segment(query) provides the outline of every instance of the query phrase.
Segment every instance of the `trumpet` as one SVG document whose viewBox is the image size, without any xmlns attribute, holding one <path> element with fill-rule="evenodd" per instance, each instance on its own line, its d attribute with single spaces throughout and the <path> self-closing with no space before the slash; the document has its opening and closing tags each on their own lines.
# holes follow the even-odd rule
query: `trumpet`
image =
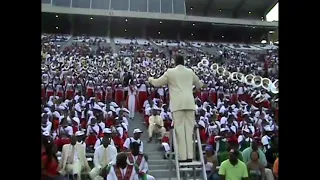
<svg viewBox="0 0 320 180">
<path fill-rule="evenodd" d="M 198 68 L 202 68 L 204 66 L 202 62 L 199 62 L 197 65 Z"/>
<path fill-rule="evenodd" d="M 156 72 L 154 70 L 150 70 L 150 74 L 151 76 L 155 76 Z"/>
<path fill-rule="evenodd" d="M 248 85 L 252 85 L 253 81 L 251 80 L 253 80 L 255 76 L 251 74 L 249 74 L 245 76 L 245 78 L 244 82 Z"/>
<path fill-rule="evenodd" d="M 123 62 L 127 67 L 131 66 L 132 61 L 130 57 L 125 57 L 123 60 Z"/>
<path fill-rule="evenodd" d="M 255 76 L 253 79 L 253 85 L 254 87 L 258 87 L 262 86 L 262 77 L 260 76 Z"/>
</svg>

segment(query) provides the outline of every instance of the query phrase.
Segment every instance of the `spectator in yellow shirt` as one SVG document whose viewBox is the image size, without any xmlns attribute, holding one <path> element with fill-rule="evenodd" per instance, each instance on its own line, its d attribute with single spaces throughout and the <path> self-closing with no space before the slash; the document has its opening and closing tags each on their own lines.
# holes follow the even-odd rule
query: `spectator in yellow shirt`
<svg viewBox="0 0 320 180">
<path fill-rule="evenodd" d="M 229 159 L 226 160 L 221 163 L 220 168 L 218 173 L 221 177 L 221 180 L 247 180 L 248 178 L 248 172 L 246 164 L 241 161 L 238 159 L 239 155 L 239 151 L 234 149 L 231 149 L 229 152 Z"/>
</svg>

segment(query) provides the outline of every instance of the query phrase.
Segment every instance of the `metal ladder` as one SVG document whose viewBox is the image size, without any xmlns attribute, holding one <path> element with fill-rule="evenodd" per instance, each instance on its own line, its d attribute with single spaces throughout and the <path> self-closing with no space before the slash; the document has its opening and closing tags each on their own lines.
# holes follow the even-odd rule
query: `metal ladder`
<svg viewBox="0 0 320 180">
<path fill-rule="evenodd" d="M 172 172 L 174 167 L 175 167 L 177 180 L 181 180 L 180 173 L 181 173 L 183 177 L 182 178 L 183 180 L 187 180 L 188 178 L 188 173 L 192 172 L 193 176 L 193 179 L 196 180 L 197 176 L 197 171 L 202 171 L 203 176 L 202 177 L 203 180 L 207 180 L 207 176 L 204 161 L 201 142 L 200 137 L 198 126 L 197 125 L 195 129 L 194 127 L 193 140 L 194 158 L 192 162 L 187 162 L 179 163 L 178 159 L 178 148 L 177 144 L 176 139 L 175 129 L 171 129 L 170 132 L 170 152 L 168 160 L 169 171 L 170 173 Z M 195 143 L 197 143 L 197 147 L 199 151 L 198 151 L 200 155 L 200 161 L 196 161 L 196 147 Z M 174 161 L 173 158 L 173 153 L 175 156 Z M 172 152 L 173 148 L 174 145 L 174 152 Z M 171 175 L 169 179 L 170 180 L 171 180 Z"/>
</svg>

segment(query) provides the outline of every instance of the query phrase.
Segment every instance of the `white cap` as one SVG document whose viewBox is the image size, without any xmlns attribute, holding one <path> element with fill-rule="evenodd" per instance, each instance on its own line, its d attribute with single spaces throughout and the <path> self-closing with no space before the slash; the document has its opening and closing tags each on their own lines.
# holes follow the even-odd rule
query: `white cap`
<svg viewBox="0 0 320 180">
<path fill-rule="evenodd" d="M 266 131 L 270 131 L 269 132 L 274 130 L 272 129 L 274 128 L 272 128 L 268 125 L 264 127 L 265 132 Z"/>
<path fill-rule="evenodd" d="M 243 129 L 244 132 L 250 133 L 250 130 L 247 128 Z"/>
<path fill-rule="evenodd" d="M 58 110 L 63 110 L 67 109 L 63 106 L 61 104 L 58 108 L 60 109 Z"/>
<path fill-rule="evenodd" d="M 138 128 L 137 128 L 133 130 L 133 133 L 142 133 L 142 131 Z"/>
<path fill-rule="evenodd" d="M 110 102 L 110 106 L 113 106 L 114 108 L 119 107 L 115 102 Z"/>
<path fill-rule="evenodd" d="M 98 102 L 98 105 L 103 107 L 105 104 L 101 102 Z"/>
<path fill-rule="evenodd" d="M 103 131 L 103 133 L 111 134 L 112 132 L 110 128 L 104 128 Z"/>
<path fill-rule="evenodd" d="M 155 106 L 151 109 L 154 110 L 162 110 L 156 106 Z"/>
<path fill-rule="evenodd" d="M 46 131 L 42 133 L 44 136 L 49 137 L 50 135 L 51 134 L 47 131 Z"/>
<path fill-rule="evenodd" d="M 102 111 L 102 109 L 98 104 L 94 104 L 93 109 Z"/>
<path fill-rule="evenodd" d="M 77 131 L 75 134 L 75 136 L 80 136 L 84 135 L 84 132 L 82 131 Z"/>
<path fill-rule="evenodd" d="M 76 124 L 80 124 L 80 121 L 78 117 L 73 117 L 72 120 L 76 122 L 78 123 Z"/>
<path fill-rule="evenodd" d="M 221 128 L 220 131 L 220 132 L 229 131 L 229 130 L 225 128 Z"/>
<path fill-rule="evenodd" d="M 198 125 L 204 127 L 205 129 L 205 125 L 204 121 L 200 120 L 198 123 Z"/>
</svg>

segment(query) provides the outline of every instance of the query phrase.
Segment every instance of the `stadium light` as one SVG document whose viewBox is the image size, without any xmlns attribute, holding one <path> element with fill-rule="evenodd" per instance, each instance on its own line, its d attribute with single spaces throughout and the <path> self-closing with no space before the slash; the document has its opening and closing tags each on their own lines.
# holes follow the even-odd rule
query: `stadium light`
<svg viewBox="0 0 320 180">
<path fill-rule="evenodd" d="M 193 10 L 193 7 L 190 7 L 190 10 Z"/>
<path fill-rule="evenodd" d="M 89 18 L 92 20 L 93 18 L 94 17 Z"/>
<path fill-rule="evenodd" d="M 123 30 L 126 32 L 127 32 L 127 29 Z"/>
<path fill-rule="evenodd" d="M 159 30 L 158 34 L 160 35 L 161 33 Z"/>
<path fill-rule="evenodd" d="M 129 20 L 125 19 L 126 22 Z"/>
<path fill-rule="evenodd" d="M 269 31 L 269 34 L 273 34 L 275 32 L 273 31 Z"/>
<path fill-rule="evenodd" d="M 59 29 L 58 25 L 57 27 L 56 25 L 56 29 Z"/>
<path fill-rule="evenodd" d="M 160 21 L 160 24 L 162 24 L 162 21 Z"/>
<path fill-rule="evenodd" d="M 250 14 L 251 14 L 251 11 L 247 12 Z"/>
<path fill-rule="evenodd" d="M 54 16 L 57 18 L 58 18 L 58 15 Z"/>
<path fill-rule="evenodd" d="M 262 44 L 266 44 L 268 42 L 266 40 L 262 40 L 261 42 Z"/>
<path fill-rule="evenodd" d="M 252 37 L 249 38 L 252 39 Z"/>
<path fill-rule="evenodd" d="M 191 37 L 192 36 L 195 34 L 191 33 Z"/>
<path fill-rule="evenodd" d="M 195 23 L 191 24 L 194 26 L 195 26 Z"/>
<path fill-rule="evenodd" d="M 223 34 L 221 37 L 224 38 Z"/>
</svg>

